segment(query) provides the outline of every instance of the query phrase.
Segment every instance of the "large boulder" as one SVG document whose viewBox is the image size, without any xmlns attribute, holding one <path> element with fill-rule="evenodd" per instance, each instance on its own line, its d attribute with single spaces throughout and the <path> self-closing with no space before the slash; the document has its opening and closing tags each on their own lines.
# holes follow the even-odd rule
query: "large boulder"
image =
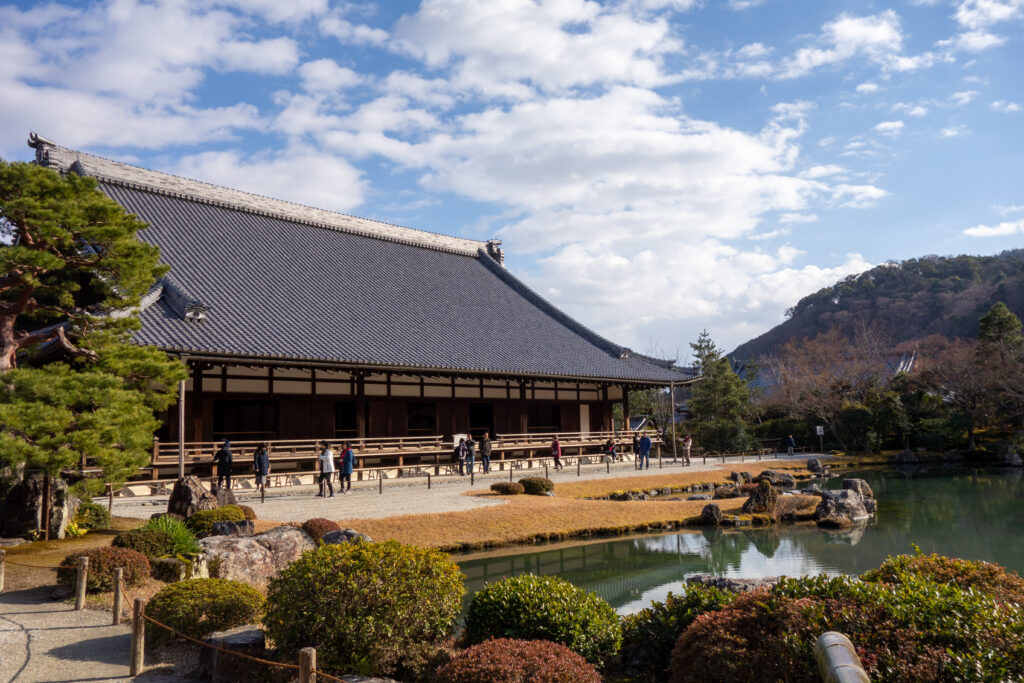
<svg viewBox="0 0 1024 683">
<path fill-rule="evenodd" d="M 353 529 L 340 530 L 330 531 L 321 537 L 322 544 L 339 544 L 353 542 L 360 540 L 372 543 L 372 539 L 367 535 L 360 533 Z"/>
<path fill-rule="evenodd" d="M 818 525 L 827 528 L 847 528 L 853 526 L 857 522 L 869 519 L 870 515 L 864 505 L 864 497 L 855 489 L 844 489 L 839 491 L 829 491 L 822 499 L 815 511 L 814 518 Z"/>
<path fill-rule="evenodd" d="M 752 475 L 748 472 L 742 472 L 732 471 L 729 476 L 729 479 L 737 484 L 741 484 L 748 483 L 752 481 Z"/>
<path fill-rule="evenodd" d="M 768 480 L 762 479 L 756 488 L 742 506 L 742 512 L 748 514 L 766 514 L 774 516 L 778 497 L 776 490 Z"/>
<path fill-rule="evenodd" d="M 255 532 L 255 526 L 253 520 L 245 520 L 240 522 L 227 521 L 221 522 L 215 522 L 212 527 L 212 536 L 253 536 Z"/>
<path fill-rule="evenodd" d="M 740 491 L 737 487 L 729 486 L 719 486 L 714 489 L 713 499 L 721 499 L 736 498 L 742 495 Z"/>
<path fill-rule="evenodd" d="M 213 494 L 216 498 L 218 506 L 234 505 L 238 505 L 237 498 L 231 489 L 229 489 L 222 487 L 218 487 L 214 489 Z"/>
<path fill-rule="evenodd" d="M 215 572 L 218 577 L 237 580 L 259 585 L 264 585 L 290 563 L 296 560 L 305 551 L 314 549 L 316 545 L 311 537 L 300 529 L 288 526 L 281 526 L 255 536 L 211 536 L 201 539 L 199 543 L 211 564 L 211 573 Z"/>
<path fill-rule="evenodd" d="M 753 482 L 758 483 L 762 481 L 767 480 L 774 486 L 785 488 L 795 488 L 796 484 L 796 479 L 792 474 L 771 470 L 765 470 L 753 478 Z"/>
<path fill-rule="evenodd" d="M 783 577 L 769 577 L 754 579 L 737 579 L 707 574 L 696 574 L 687 578 L 687 584 L 697 584 L 737 593 L 742 593 L 765 588 L 773 588 Z"/>
<path fill-rule="evenodd" d="M 77 511 L 78 501 L 70 492 L 66 481 L 58 477 L 50 478 L 50 508 L 48 521 L 45 517 L 44 507 L 45 487 L 45 479 L 43 475 L 35 474 L 25 478 L 8 489 L 0 507 L 0 537 L 13 537 L 26 535 L 48 526 L 50 539 L 64 538 L 67 526 Z"/>
<path fill-rule="evenodd" d="M 812 458 L 807 461 L 806 465 L 808 470 L 815 473 L 819 473 L 824 469 L 820 461 L 816 458 Z"/>
<path fill-rule="evenodd" d="M 857 491 L 863 498 L 874 498 L 872 489 L 871 489 L 869 484 L 863 479 L 844 479 L 842 485 L 842 489 L 848 489 Z"/>
<path fill-rule="evenodd" d="M 176 481 L 168 502 L 168 512 L 187 518 L 197 511 L 215 509 L 219 505 L 216 496 L 207 491 L 202 481 L 194 475 Z"/>
<path fill-rule="evenodd" d="M 712 525 L 716 526 L 720 524 L 722 520 L 722 513 L 718 505 L 712 503 L 707 505 L 704 507 L 700 516 L 700 523 L 704 525 Z"/>
</svg>

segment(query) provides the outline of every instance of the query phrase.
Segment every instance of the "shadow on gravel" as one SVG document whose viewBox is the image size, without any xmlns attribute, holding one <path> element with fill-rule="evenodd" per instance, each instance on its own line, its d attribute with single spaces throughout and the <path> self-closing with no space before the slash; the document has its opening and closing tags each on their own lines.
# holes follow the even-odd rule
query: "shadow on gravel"
<svg viewBox="0 0 1024 683">
<path fill-rule="evenodd" d="M 94 662 L 114 665 L 127 663 L 130 650 L 131 638 L 130 634 L 121 634 L 84 640 L 51 649 L 47 654 L 57 659 L 70 661 L 89 662 Z"/>
<path fill-rule="evenodd" d="M 11 605 L 28 605 L 55 602 L 52 597 L 55 587 L 51 585 L 28 589 L 10 591 L 6 591 L 0 594 L 0 605 L 6 604 Z"/>
</svg>

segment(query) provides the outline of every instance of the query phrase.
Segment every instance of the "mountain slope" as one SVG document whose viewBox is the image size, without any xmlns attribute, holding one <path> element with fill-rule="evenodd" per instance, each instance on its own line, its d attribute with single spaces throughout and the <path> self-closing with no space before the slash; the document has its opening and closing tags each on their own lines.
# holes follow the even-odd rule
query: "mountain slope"
<svg viewBox="0 0 1024 683">
<path fill-rule="evenodd" d="M 886 263 L 859 275 L 851 276 L 802 299 L 787 314 L 787 320 L 769 331 L 739 346 L 729 355 L 736 360 L 750 360 L 774 350 L 794 338 L 812 337 L 835 326 L 850 335 L 858 325 L 873 325 L 896 343 L 921 338 L 931 334 L 940 334 L 949 338 L 978 336 L 978 319 L 996 302 L 1002 301 L 1019 317 L 1024 318 L 1024 249 L 1015 249 L 992 256 L 962 256 L 950 257 L 928 256 L 899 263 Z"/>
</svg>

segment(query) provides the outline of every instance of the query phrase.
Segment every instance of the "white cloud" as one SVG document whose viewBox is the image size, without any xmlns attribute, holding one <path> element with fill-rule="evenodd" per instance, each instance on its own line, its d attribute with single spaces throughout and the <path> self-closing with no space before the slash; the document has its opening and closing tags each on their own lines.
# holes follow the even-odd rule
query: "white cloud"
<svg viewBox="0 0 1024 683">
<path fill-rule="evenodd" d="M 985 31 L 979 30 L 962 32 L 953 37 L 938 42 L 937 46 L 963 52 L 977 53 L 985 50 L 1003 45 L 1007 42 L 1007 38 Z"/>
<path fill-rule="evenodd" d="M 953 93 L 949 99 L 953 106 L 963 106 L 970 103 L 980 93 L 976 90 L 969 90 L 967 91 L 961 91 Z"/>
<path fill-rule="evenodd" d="M 308 92 L 326 94 L 349 88 L 365 82 L 365 78 L 348 68 L 338 65 L 334 60 L 325 58 L 304 63 L 298 70 L 304 89 Z"/>
<path fill-rule="evenodd" d="M 966 229 L 962 232 L 967 236 L 976 237 L 993 237 L 1006 236 L 1018 234 L 1024 234 L 1024 220 L 1002 222 L 993 226 L 979 225 Z"/>
<path fill-rule="evenodd" d="M 792 231 L 788 228 L 782 228 L 762 233 L 759 233 L 749 236 L 748 239 L 754 241 L 764 241 L 781 237 L 788 236 Z M 791 214 L 795 216 L 800 214 Z"/>
<path fill-rule="evenodd" d="M 728 4 L 729 8 L 738 11 L 745 10 L 765 4 L 768 0 L 728 0 Z"/>
<path fill-rule="evenodd" d="M 817 165 L 799 173 L 800 177 L 816 179 L 837 175 L 845 172 L 844 167 L 837 165 Z"/>
<path fill-rule="evenodd" d="M 940 137 L 945 138 L 949 138 L 958 137 L 968 133 L 969 131 L 965 125 L 961 124 L 959 125 L 951 126 L 942 128 L 939 134 Z"/>
<path fill-rule="evenodd" d="M 856 92 L 863 94 L 869 94 L 877 92 L 880 88 L 876 83 L 870 82 L 865 82 L 860 84 L 856 88 Z"/>
<path fill-rule="evenodd" d="M 773 50 L 762 43 L 758 42 L 754 43 L 748 44 L 737 50 L 736 55 L 740 58 L 746 60 L 762 58 L 769 55 Z"/>
<path fill-rule="evenodd" d="M 1018 103 L 1001 100 L 998 100 L 991 103 L 991 108 L 995 111 L 1005 113 L 1012 113 L 1019 112 L 1023 109 Z"/>
<path fill-rule="evenodd" d="M 317 24 L 321 34 L 337 39 L 340 43 L 348 45 L 371 45 L 380 46 L 386 44 L 390 37 L 388 32 L 382 29 L 373 27 L 363 24 L 353 24 L 340 14 L 336 13 L 321 19 Z"/>
<path fill-rule="evenodd" d="M 955 16 L 956 20 L 964 27 L 975 30 L 988 27 L 1006 21 L 1019 18 L 1024 7 L 1024 0 L 963 0 L 958 6 Z"/>
<path fill-rule="evenodd" d="M 292 201 L 315 207 L 347 212 L 363 202 L 366 186 L 360 171 L 342 159 L 316 150 L 300 147 L 283 149 L 276 153 L 256 155 L 246 158 L 236 151 L 212 151 L 183 157 L 176 165 L 174 172 L 184 176 L 261 195 Z"/>
<path fill-rule="evenodd" d="M 1018 205 L 997 205 L 993 207 L 997 213 L 1005 217 L 1015 213 L 1024 212 L 1024 206 Z"/>
<path fill-rule="evenodd" d="M 817 214 L 795 213 L 785 213 L 780 215 L 778 220 L 780 224 L 792 224 L 816 222 L 819 218 Z"/>
<path fill-rule="evenodd" d="M 871 129 L 883 135 L 892 136 L 896 136 L 902 133 L 905 125 L 902 120 L 896 120 L 894 121 L 886 121 L 879 123 Z"/>
<path fill-rule="evenodd" d="M 889 195 L 886 190 L 870 185 L 839 184 L 833 188 L 833 201 L 836 205 L 847 208 L 870 208 L 876 206 L 879 200 Z"/>
</svg>

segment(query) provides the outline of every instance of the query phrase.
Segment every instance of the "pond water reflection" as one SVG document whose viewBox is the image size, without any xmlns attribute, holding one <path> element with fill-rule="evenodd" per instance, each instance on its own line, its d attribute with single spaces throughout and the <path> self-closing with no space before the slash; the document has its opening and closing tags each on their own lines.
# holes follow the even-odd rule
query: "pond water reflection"
<svg viewBox="0 0 1024 683">
<path fill-rule="evenodd" d="M 1024 545 L 1020 542 L 1024 525 L 1024 488 L 1020 472 L 934 469 L 876 470 L 848 473 L 827 482 L 829 488 L 841 488 L 842 478 L 859 477 L 869 481 L 880 504 L 876 521 L 847 531 L 825 531 L 809 525 L 784 525 L 780 527 L 736 530 L 706 529 L 533 549 L 529 552 L 508 552 L 457 559 L 466 575 L 467 598 L 487 581 L 528 572 L 558 575 L 587 590 L 597 592 L 622 614 L 635 612 L 672 591 L 678 592 L 685 577 L 700 572 L 739 578 L 753 578 L 778 575 L 857 574 L 879 565 L 888 555 L 910 552 L 913 543 L 927 552 L 996 562 L 1024 574 Z"/>
</svg>

